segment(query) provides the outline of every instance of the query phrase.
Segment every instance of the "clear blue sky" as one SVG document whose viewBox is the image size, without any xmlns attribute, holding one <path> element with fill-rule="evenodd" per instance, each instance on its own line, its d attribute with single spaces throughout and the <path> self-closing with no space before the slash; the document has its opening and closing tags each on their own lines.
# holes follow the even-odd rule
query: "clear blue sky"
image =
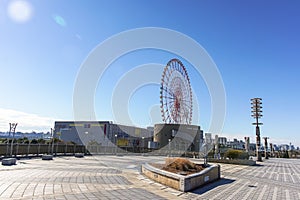
<svg viewBox="0 0 300 200">
<path fill-rule="evenodd" d="M 222 135 L 240 138 L 255 135 L 250 116 L 250 98 L 257 97 L 263 98 L 263 119 L 262 136 L 269 136 L 274 143 L 292 143 L 300 146 L 299 122 L 300 100 L 299 86 L 300 68 L 300 2 L 295 0 L 287 1 L 198 1 L 160 0 L 147 1 L 139 0 L 133 1 L 51 0 L 14 1 L 0 0 L 0 72 L 1 80 L 0 89 L 1 93 L 0 104 L 0 131 L 8 131 L 8 121 L 19 120 L 18 130 L 49 130 L 53 125 L 53 120 L 73 120 L 72 103 L 74 84 L 82 62 L 97 45 L 112 35 L 129 29 L 147 27 L 162 27 L 178 31 L 191 37 L 204 47 L 217 65 L 224 83 L 227 100 L 227 113 Z M 110 105 L 112 90 L 119 79 L 129 70 L 141 64 L 150 63 L 166 64 L 174 55 L 164 52 L 152 50 L 142 50 L 122 57 L 113 64 L 105 74 L 103 84 L 98 85 L 95 98 L 96 115 L 99 120 L 113 120 Z M 159 85 L 150 85 L 136 91 L 129 103 L 129 110 L 136 125 L 143 126 L 151 124 L 148 115 L 152 105 L 159 104 Z M 201 77 L 195 73 L 189 63 L 185 64 L 191 77 L 191 83 L 198 99 L 200 108 L 200 126 L 207 132 L 210 116 L 210 96 Z"/>
</svg>

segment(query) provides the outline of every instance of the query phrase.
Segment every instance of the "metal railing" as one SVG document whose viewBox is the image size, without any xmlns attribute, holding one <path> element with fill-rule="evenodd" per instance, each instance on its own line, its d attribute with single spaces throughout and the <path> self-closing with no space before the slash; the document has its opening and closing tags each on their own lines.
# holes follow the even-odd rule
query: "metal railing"
<svg viewBox="0 0 300 200">
<path fill-rule="evenodd" d="M 86 149 L 84 145 L 64 144 L 53 144 L 55 145 L 49 144 L 21 144 L 15 143 L 12 145 L 9 143 L 5 144 L 0 144 L 0 156 L 5 157 L 10 157 L 11 151 L 13 157 L 39 156 L 43 154 L 64 155 L 68 155 L 78 153 L 87 153 Z"/>
<path fill-rule="evenodd" d="M 64 155 L 75 155 L 76 153 L 80 153 L 96 155 L 142 155 L 146 156 L 147 155 L 159 156 L 182 157 L 203 157 L 203 154 L 199 155 L 199 152 L 192 152 L 180 150 L 176 150 L 160 149 L 152 151 L 147 148 L 142 148 L 124 147 L 120 148 L 115 146 L 88 145 L 87 146 L 83 145 L 69 144 L 61 144 L 57 143 L 52 145 L 53 144 L 26 144 L 14 143 L 13 146 L 9 143 L 7 144 L 0 144 L 0 157 L 10 157 L 11 150 L 12 146 L 12 156 L 15 157 L 31 157 L 40 156 L 44 154 L 51 154 L 55 156 Z"/>
</svg>

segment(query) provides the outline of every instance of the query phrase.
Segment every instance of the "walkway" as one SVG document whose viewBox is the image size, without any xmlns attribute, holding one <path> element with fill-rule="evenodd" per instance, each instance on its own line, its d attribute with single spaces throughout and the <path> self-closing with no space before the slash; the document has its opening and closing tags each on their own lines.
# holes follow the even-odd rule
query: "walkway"
<svg viewBox="0 0 300 200">
<path fill-rule="evenodd" d="M 154 182 L 146 178 L 139 173 L 141 164 L 147 162 L 160 162 L 164 160 L 164 157 L 122 156 L 86 156 L 85 158 L 65 157 L 57 157 L 52 161 L 46 161 L 38 159 L 19 160 L 17 165 L 13 166 L 0 166 L 0 199 L 96 199 L 170 199 L 174 200 L 179 199 L 300 199 L 300 192 L 299 188 L 300 180 L 300 160 L 275 159 L 271 159 L 263 163 L 259 166 L 242 166 L 221 164 L 222 178 L 221 180 L 191 192 L 183 193 Z"/>
</svg>

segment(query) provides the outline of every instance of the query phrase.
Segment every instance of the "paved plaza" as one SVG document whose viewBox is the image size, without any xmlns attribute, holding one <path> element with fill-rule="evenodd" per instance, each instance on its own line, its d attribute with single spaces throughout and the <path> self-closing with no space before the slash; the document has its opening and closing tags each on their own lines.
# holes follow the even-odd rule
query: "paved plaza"
<svg viewBox="0 0 300 200">
<path fill-rule="evenodd" d="M 103 156 L 87 156 L 83 158 L 67 157 L 56 157 L 51 161 L 47 161 L 39 159 L 26 159 L 18 160 L 17 165 L 13 166 L 0 166 L 0 199 L 94 199 L 170 199 L 174 200 L 179 199 L 286 199 L 300 199 L 300 160 L 286 159 L 271 159 L 261 163 L 257 166 L 243 166 L 223 164 L 221 166 L 222 179 L 191 192 L 183 193 L 154 182 L 145 177 L 140 174 L 140 164 L 147 162 L 161 162 L 165 159 L 164 157 L 142 156 Z"/>
</svg>

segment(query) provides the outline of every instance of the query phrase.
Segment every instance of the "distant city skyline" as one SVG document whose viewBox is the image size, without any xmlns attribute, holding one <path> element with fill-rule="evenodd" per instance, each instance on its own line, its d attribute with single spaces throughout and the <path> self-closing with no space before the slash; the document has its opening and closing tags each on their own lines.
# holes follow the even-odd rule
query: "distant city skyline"
<svg viewBox="0 0 300 200">
<path fill-rule="evenodd" d="M 31 140 L 31 139 L 44 138 L 49 139 L 52 137 L 50 131 L 44 132 L 34 132 L 36 131 L 26 132 L 18 131 L 15 133 L 15 137 L 16 139 L 25 137 Z M 272 143 L 275 148 L 280 149 L 281 147 L 287 150 L 290 148 L 290 144 L 292 149 L 297 149 L 297 151 L 300 147 L 295 145 L 294 143 Z M 221 138 L 226 138 L 228 144 L 230 145 L 231 143 L 236 141 L 239 142 L 245 143 L 245 142 L 244 138 L 229 138 L 224 136 Z M 6 132 L 0 131 L 0 138 L 7 138 L 9 135 L 11 139 L 13 137 L 12 133 L 9 133 L 9 131 L 4 131 Z M 256 145 L 256 141 L 254 140 L 249 142 L 251 143 L 250 144 Z M 268 143 L 268 148 L 270 148 L 270 143 Z M 260 147 L 264 148 L 264 144 Z"/>
<path fill-rule="evenodd" d="M 0 90 L 2 95 L 0 99 L 0 131 L 9 131 L 9 122 L 18 122 L 17 131 L 41 131 L 48 132 L 54 125 L 54 121 L 63 120 L 73 120 L 73 99 L 74 85 L 82 64 L 92 50 L 108 38 L 121 32 L 137 28 L 150 27 L 159 27 L 177 31 L 188 36 L 204 47 L 218 68 L 224 84 L 226 97 L 226 116 L 223 130 L 219 133 L 212 133 L 231 138 L 243 138 L 248 135 L 255 143 L 255 129 L 252 125 L 250 98 L 261 97 L 263 104 L 263 114 L 261 132 L 262 137 L 269 137 L 271 143 L 286 144 L 292 143 L 296 146 L 300 146 L 300 135 L 296 127 L 300 119 L 300 95 L 298 89 L 300 72 L 298 54 L 300 50 L 300 30 L 297 25 L 300 20 L 300 1 L 263 1 L 239 2 L 193 1 L 185 2 L 177 0 L 167 1 L 119 1 L 92 1 L 88 3 L 82 0 L 76 2 L 68 0 L 61 1 L 15 0 L 1 0 L 0 5 L 0 71 L 1 79 Z M 173 53 L 152 49 L 142 49 L 122 56 L 110 65 L 99 82 L 95 92 L 95 112 L 97 120 L 116 121 L 112 108 L 113 91 L 124 76 L 137 67 L 145 64 L 154 63 L 164 66 L 172 58 L 179 58 L 187 68 L 191 81 L 192 88 L 199 107 L 193 117 L 193 123 L 200 125 L 204 132 L 209 132 L 212 111 L 211 95 L 203 78 L 187 60 Z M 144 127 L 162 122 L 159 105 L 159 84 L 147 84 L 133 91 L 128 102 L 128 112 L 134 125 Z M 117 122 L 127 125 L 126 119 Z M 157 74 L 159 80 L 162 74 Z"/>
</svg>

